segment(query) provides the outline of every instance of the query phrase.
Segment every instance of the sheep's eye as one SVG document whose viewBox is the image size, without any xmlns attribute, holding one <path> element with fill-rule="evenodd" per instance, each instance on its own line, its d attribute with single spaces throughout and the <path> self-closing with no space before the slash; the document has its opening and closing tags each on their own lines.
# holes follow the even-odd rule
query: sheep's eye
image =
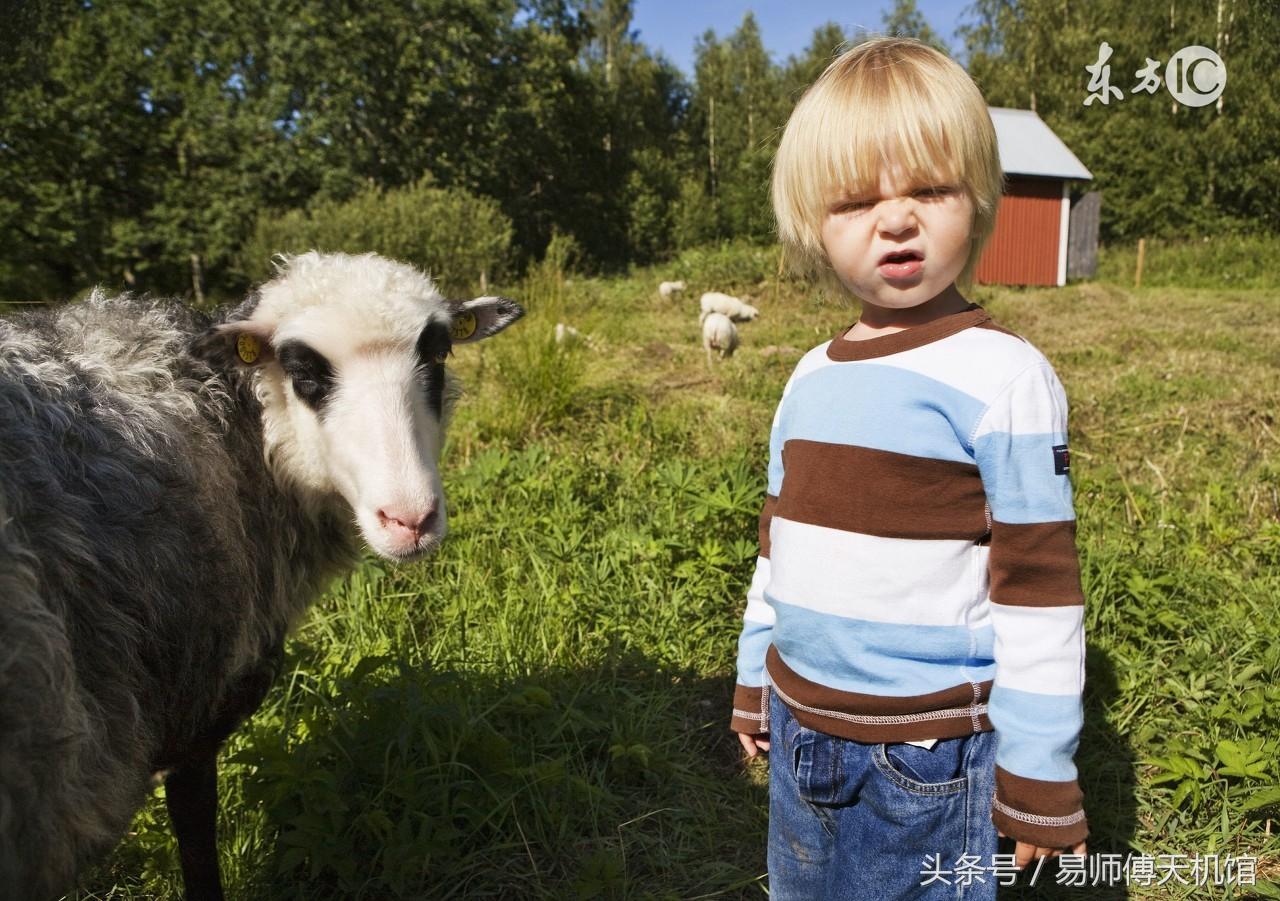
<svg viewBox="0 0 1280 901">
<path fill-rule="evenodd" d="M 452 351 L 452 342 L 449 332 L 449 324 L 445 322 L 430 321 L 423 329 L 418 338 L 416 350 L 419 360 L 423 364 L 443 365 Z"/>
<path fill-rule="evenodd" d="M 319 411 L 332 390 L 335 379 L 333 367 L 325 357 L 301 342 L 287 342 L 277 349 L 277 358 L 281 366 L 289 377 L 295 394 L 307 405 Z"/>
<path fill-rule="evenodd" d="M 441 368 L 452 351 L 452 343 L 449 320 L 442 321 L 430 320 L 424 327 L 417 340 L 416 351 L 425 385 L 428 407 L 438 417 L 442 415 L 444 403 L 445 374 Z"/>
</svg>

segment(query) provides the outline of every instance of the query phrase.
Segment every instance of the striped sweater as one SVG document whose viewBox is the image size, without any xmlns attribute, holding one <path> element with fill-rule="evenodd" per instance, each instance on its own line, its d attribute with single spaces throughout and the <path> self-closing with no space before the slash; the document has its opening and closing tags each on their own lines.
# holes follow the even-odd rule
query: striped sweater
<svg viewBox="0 0 1280 901">
<path fill-rule="evenodd" d="M 1084 648 L 1083 611 L 1067 450 L 1067 399 L 1047 358 L 1025 340 L 994 323 L 984 309 L 972 303 L 964 310 L 907 330 L 861 341 L 837 338 L 806 353 L 787 382 L 771 428 L 767 499 L 759 521 L 760 551 L 750 588 L 740 640 L 732 729 L 746 733 L 768 733 L 769 691 L 776 691 L 803 726 L 858 741 L 878 743 L 948 738 L 995 729 L 998 734 L 993 822 L 1009 837 L 1041 846 L 1061 848 L 1083 840 L 1088 831 L 1073 759 L 1083 721 Z"/>
</svg>

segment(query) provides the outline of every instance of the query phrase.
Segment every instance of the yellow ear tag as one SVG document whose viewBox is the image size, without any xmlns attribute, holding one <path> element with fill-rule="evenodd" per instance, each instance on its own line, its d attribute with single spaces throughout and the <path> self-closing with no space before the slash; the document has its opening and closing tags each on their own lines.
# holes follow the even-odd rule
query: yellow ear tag
<svg viewBox="0 0 1280 901">
<path fill-rule="evenodd" d="M 453 318 L 450 330 L 451 338 L 456 341 L 467 340 L 477 331 L 477 319 L 474 313 L 467 311 L 460 311 Z"/>
<path fill-rule="evenodd" d="M 244 364 L 253 365 L 259 358 L 261 354 L 261 348 L 259 340 L 256 336 L 248 333 L 242 333 L 237 337 L 236 344 L 237 355 Z"/>
</svg>

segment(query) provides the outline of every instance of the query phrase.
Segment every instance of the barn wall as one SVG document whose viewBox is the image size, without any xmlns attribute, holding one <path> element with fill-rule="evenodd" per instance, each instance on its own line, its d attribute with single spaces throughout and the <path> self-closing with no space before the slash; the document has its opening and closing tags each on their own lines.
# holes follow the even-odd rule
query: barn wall
<svg viewBox="0 0 1280 901">
<path fill-rule="evenodd" d="M 1053 286 L 1057 285 L 1063 200 L 1063 181 L 1059 179 L 1040 179 L 1010 176 L 997 215 L 995 230 L 985 249 L 976 271 L 976 279 L 982 283 Z"/>
</svg>

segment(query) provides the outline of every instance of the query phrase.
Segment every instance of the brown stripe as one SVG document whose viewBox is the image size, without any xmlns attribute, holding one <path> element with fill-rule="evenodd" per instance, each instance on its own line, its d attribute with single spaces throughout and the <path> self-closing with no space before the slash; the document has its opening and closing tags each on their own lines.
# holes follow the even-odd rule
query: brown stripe
<svg viewBox="0 0 1280 901">
<path fill-rule="evenodd" d="M 733 705 L 734 710 L 755 713 L 763 713 L 765 700 L 763 696 L 764 689 L 758 687 L 754 688 L 740 685 L 735 686 Z M 740 716 L 735 712 L 731 718 L 730 727 L 732 731 L 748 734 L 767 734 L 767 724 L 761 719 Z"/>
<path fill-rule="evenodd" d="M 939 691 L 921 695 L 898 697 L 843 691 L 815 683 L 794 672 L 784 662 L 774 646 L 770 646 L 766 658 L 766 666 L 771 682 L 781 695 L 796 703 L 788 705 L 797 721 L 809 728 L 829 734 L 864 742 L 885 742 L 908 741 L 932 738 L 952 738 L 979 732 L 992 731 L 993 727 L 985 713 L 975 713 L 977 705 L 987 703 L 993 680 L 977 683 L 977 697 L 975 701 L 975 683 L 964 683 Z M 898 716 L 950 710 L 956 711 L 947 717 L 900 723 L 874 723 L 852 722 L 835 714 L 847 714 L 859 716 Z M 799 709 L 798 704 L 813 710 Z"/>
<path fill-rule="evenodd" d="M 987 320 L 990 316 L 983 308 L 971 302 L 964 310 L 912 327 L 885 335 L 861 340 L 850 340 L 844 337 L 852 325 L 829 343 L 826 356 L 835 361 L 852 361 L 874 358 L 909 350 L 935 341 Z"/>
<path fill-rule="evenodd" d="M 770 525 L 778 503 L 778 497 L 774 495 L 766 495 L 766 500 L 759 518 L 758 530 L 759 548 L 759 556 L 769 559 L 771 550 Z"/>
<path fill-rule="evenodd" d="M 976 464 L 926 458 L 869 448 L 792 438 L 785 443 L 786 475 L 775 513 L 789 520 L 874 536 L 910 539 L 961 539 L 976 541 L 988 532 L 985 512 L 986 496 Z"/>
<path fill-rule="evenodd" d="M 1040 607 L 1077 605 L 1084 603 L 1075 541 L 1076 520 L 1018 525 L 993 522 L 989 561 L 991 601 L 1003 604 Z"/>
<path fill-rule="evenodd" d="M 995 769 L 996 781 L 996 799 L 1014 810 L 1031 816 L 1054 817 L 1068 817 L 1083 810 L 1083 793 L 1076 781 L 1059 782 L 1030 779 L 1012 774 L 997 765 Z M 997 827 L 1015 840 L 1051 848 L 1067 847 L 1085 839 L 1089 833 L 1087 818 L 1068 825 L 1050 825 L 1031 823 L 996 809 L 993 813 L 993 820 Z"/>
</svg>

